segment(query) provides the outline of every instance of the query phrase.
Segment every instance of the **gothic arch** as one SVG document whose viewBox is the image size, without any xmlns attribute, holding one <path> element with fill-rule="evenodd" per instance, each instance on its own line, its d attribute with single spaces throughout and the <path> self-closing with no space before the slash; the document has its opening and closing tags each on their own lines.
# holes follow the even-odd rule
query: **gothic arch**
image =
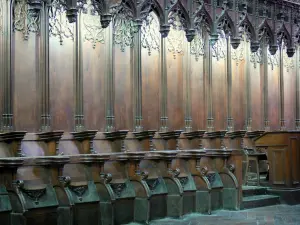
<svg viewBox="0 0 300 225">
<path fill-rule="evenodd" d="M 234 37 L 238 36 L 237 35 L 234 23 L 233 22 L 233 21 L 227 12 L 228 11 L 224 11 L 217 20 L 217 29 L 219 30 L 223 30 L 226 35 L 230 35 Z"/>
<path fill-rule="evenodd" d="M 277 29 L 276 36 L 277 40 L 280 45 L 282 42 L 286 42 L 285 43 L 287 47 L 291 47 L 292 39 L 291 41 L 291 36 L 287 30 L 284 24 L 282 24 L 278 30 Z"/>
<path fill-rule="evenodd" d="M 194 24 L 196 29 L 200 29 L 200 27 L 204 25 L 204 27 L 206 27 L 208 33 L 210 33 L 212 31 L 213 27 L 213 22 L 211 18 L 204 5 L 202 5 L 202 7 L 198 9 L 195 13 Z"/>
<path fill-rule="evenodd" d="M 270 27 L 266 20 L 264 20 L 260 25 L 258 29 L 258 38 L 260 41 L 264 37 L 268 38 L 269 44 L 274 44 L 274 35 L 271 28 Z"/>
<path fill-rule="evenodd" d="M 150 7 L 150 10 L 148 12 L 149 14 L 152 10 L 155 13 L 159 20 L 160 25 L 164 24 L 165 20 L 165 16 L 160 4 L 156 1 L 158 0 L 145 0 L 142 4 L 140 8 L 140 12 L 147 11 L 147 8 Z"/>
<path fill-rule="evenodd" d="M 239 30 L 241 32 L 239 33 L 244 32 L 251 42 L 252 41 L 257 41 L 256 38 L 256 33 L 254 28 L 252 24 L 247 15 L 246 15 L 243 20 L 239 23 Z"/>
<path fill-rule="evenodd" d="M 171 22 L 169 21 L 172 17 L 172 13 L 177 13 L 177 14 L 180 18 L 180 23 L 181 21 L 183 28 L 184 26 L 184 30 L 186 30 L 190 29 L 191 25 L 190 18 L 188 14 L 188 13 L 185 8 L 182 4 L 180 0 L 177 0 L 170 8 L 168 12 L 168 22 Z"/>
</svg>

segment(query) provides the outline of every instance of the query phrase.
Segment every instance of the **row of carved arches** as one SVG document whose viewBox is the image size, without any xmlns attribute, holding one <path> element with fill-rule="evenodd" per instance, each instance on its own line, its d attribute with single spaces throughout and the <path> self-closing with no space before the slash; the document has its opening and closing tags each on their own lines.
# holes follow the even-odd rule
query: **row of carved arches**
<svg viewBox="0 0 300 225">
<path fill-rule="evenodd" d="M 116 4 L 110 5 L 109 1 L 101 0 L 93 0 L 78 4 L 79 10 L 86 13 L 88 9 L 86 5 L 90 8 L 90 13 L 96 16 L 100 17 L 101 28 L 105 28 L 109 26 L 110 22 L 113 21 L 113 27 L 124 25 L 124 32 L 131 36 L 137 29 L 148 17 L 151 12 L 156 15 L 160 32 L 162 37 L 167 37 L 170 31 L 170 27 L 184 31 L 188 42 L 191 42 L 199 32 L 205 31 L 209 34 L 212 45 L 216 42 L 222 30 L 225 33 L 226 37 L 230 37 L 233 48 L 237 48 L 242 38 L 242 35 L 246 35 L 251 44 L 251 51 L 256 52 L 260 46 L 261 40 L 266 40 L 270 50 L 273 55 L 281 45 L 282 41 L 285 44 L 288 56 L 291 57 L 294 53 L 294 44 L 298 39 L 300 30 L 296 24 L 293 36 L 288 30 L 284 22 L 280 22 L 276 25 L 276 29 L 272 29 L 266 15 L 256 27 L 252 23 L 246 11 L 240 13 L 239 21 L 234 22 L 225 6 L 221 13 L 217 17 L 216 21 L 213 20 L 205 5 L 202 1 L 198 1 L 198 6 L 195 12 L 189 13 L 180 0 L 171 1 L 171 5 L 166 7 L 164 11 L 157 0 L 146 0 L 137 5 L 131 0 L 123 0 Z M 11 1 L 11 5 L 14 13 L 14 26 L 17 30 L 21 30 L 22 26 L 26 26 L 26 32 L 37 31 L 39 24 L 39 18 L 30 16 L 20 9 L 20 3 L 24 9 L 27 0 L 20 1 Z M 67 10 L 59 0 L 54 0 L 49 8 L 50 30 L 60 29 L 52 26 L 54 22 L 62 24 L 61 19 L 58 15 L 63 11 Z M 21 17 L 26 17 L 29 22 L 25 24 L 17 19 Z M 120 24 L 120 21 L 130 21 L 130 26 L 127 24 Z M 4 15 L 3 13 L 3 2 L 0 8 L 0 14 Z"/>
</svg>

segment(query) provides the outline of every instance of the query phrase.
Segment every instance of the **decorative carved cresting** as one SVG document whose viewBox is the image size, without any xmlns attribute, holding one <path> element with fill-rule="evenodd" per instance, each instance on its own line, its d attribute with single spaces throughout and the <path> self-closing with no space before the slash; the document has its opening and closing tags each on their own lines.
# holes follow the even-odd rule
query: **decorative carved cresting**
<svg viewBox="0 0 300 225">
<path fill-rule="evenodd" d="M 62 4 L 61 4 L 60 0 L 53 0 L 49 12 L 49 30 L 50 36 L 58 37 L 61 45 L 63 44 L 63 40 L 65 39 L 74 40 L 74 24 L 69 22 L 66 15 L 66 11 Z"/>
<path fill-rule="evenodd" d="M 14 31 L 19 31 L 23 33 L 23 36 L 24 40 L 28 40 L 30 31 L 31 32 L 35 33 L 39 33 L 39 28 L 40 30 L 39 23 L 39 17 L 30 10 L 26 0 L 17 0 L 15 4 L 13 14 L 14 12 L 13 19 L 14 17 L 13 24 Z"/>
</svg>

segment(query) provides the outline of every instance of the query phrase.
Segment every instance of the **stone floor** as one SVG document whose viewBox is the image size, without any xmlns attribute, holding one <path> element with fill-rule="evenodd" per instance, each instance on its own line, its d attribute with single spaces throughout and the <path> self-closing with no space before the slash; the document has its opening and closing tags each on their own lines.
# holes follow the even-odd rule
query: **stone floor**
<svg viewBox="0 0 300 225">
<path fill-rule="evenodd" d="M 225 210 L 213 211 L 212 215 L 192 214 L 185 216 L 181 219 L 171 219 L 167 218 L 151 222 L 150 225 L 219 225 L 217 224 L 224 225 L 300 225 L 300 205 L 296 205 L 292 206 L 288 205 L 277 205 L 275 206 L 271 206 L 251 209 L 238 211 L 229 211 Z M 132 223 L 129 225 L 133 225 L 136 223 Z"/>
</svg>

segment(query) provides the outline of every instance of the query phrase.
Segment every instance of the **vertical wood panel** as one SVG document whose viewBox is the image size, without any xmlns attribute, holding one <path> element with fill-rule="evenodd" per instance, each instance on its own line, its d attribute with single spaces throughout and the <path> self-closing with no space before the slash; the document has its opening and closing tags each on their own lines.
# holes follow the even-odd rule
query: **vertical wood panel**
<svg viewBox="0 0 300 225">
<path fill-rule="evenodd" d="M 203 66 L 203 57 L 201 56 L 198 60 L 198 62 L 192 55 L 191 60 L 191 98 L 192 120 L 192 124 L 193 130 L 197 130 L 201 129 L 202 130 L 206 128 L 206 115 L 205 92 L 204 87 L 205 89 L 205 79 L 204 81 L 205 76 Z"/>
<path fill-rule="evenodd" d="M 73 78 L 73 41 L 67 39 L 63 41 L 63 45 L 60 45 L 58 39 L 50 37 L 50 42 L 50 100 L 50 104 L 52 119 L 52 124 L 53 130 L 58 130 L 73 131 L 74 99 L 73 95 L 74 91 Z"/>
<path fill-rule="evenodd" d="M 261 67 L 259 63 L 258 62 L 255 66 L 253 62 L 249 67 L 250 71 L 251 87 L 251 97 L 252 111 L 251 115 L 252 119 L 252 130 L 260 130 L 264 128 L 262 127 L 263 121 L 263 116 L 261 108 L 262 104 L 262 97 L 261 99 L 262 94 L 262 90 L 261 85 L 262 87 L 261 78 Z"/>
<path fill-rule="evenodd" d="M 159 121 L 160 115 L 159 106 L 159 97 L 160 87 L 159 83 L 160 79 L 160 59 L 158 51 L 152 51 L 149 57 L 147 49 L 142 48 L 142 103 L 143 125 L 145 130 L 153 129 L 158 130 L 159 128 Z"/>
<path fill-rule="evenodd" d="M 115 72 L 115 112 L 116 130 L 120 130 L 124 129 L 133 130 L 133 115 L 132 94 L 132 82 L 131 59 L 132 61 L 131 54 L 131 50 L 128 46 L 123 53 L 117 45 L 116 45 L 114 49 L 115 53 L 115 66 L 114 64 Z"/>
<path fill-rule="evenodd" d="M 91 130 L 98 130 L 105 131 L 105 74 L 106 73 L 105 66 L 105 55 L 104 44 L 99 43 L 95 46 L 94 50 L 90 42 L 85 41 L 83 44 L 83 81 L 84 89 L 83 87 L 84 99 L 84 107 L 85 121 L 86 129 Z"/>
<path fill-rule="evenodd" d="M 169 128 L 170 130 L 183 129 L 184 127 L 184 112 L 183 89 L 183 60 L 184 56 L 179 54 L 177 54 L 175 60 L 172 53 L 168 53 L 167 56 L 167 65 L 168 69 L 167 78 L 168 91 L 167 95 L 168 101 L 168 108 Z"/>
<path fill-rule="evenodd" d="M 268 96 L 268 109 L 269 113 L 270 129 L 273 130 L 279 130 L 280 123 L 279 122 L 279 66 L 274 66 L 273 71 L 271 65 L 269 65 L 268 68 L 268 91 L 269 89 Z"/>
<path fill-rule="evenodd" d="M 36 59 L 36 35 L 31 33 L 29 36 L 28 40 L 24 40 L 22 32 L 15 32 L 13 68 L 12 68 L 14 76 L 13 77 L 13 84 L 14 90 L 13 101 L 14 123 L 16 130 L 25 130 L 29 132 L 35 132 L 38 128 L 38 101 L 37 78 L 37 73 L 38 65 Z"/>
</svg>

